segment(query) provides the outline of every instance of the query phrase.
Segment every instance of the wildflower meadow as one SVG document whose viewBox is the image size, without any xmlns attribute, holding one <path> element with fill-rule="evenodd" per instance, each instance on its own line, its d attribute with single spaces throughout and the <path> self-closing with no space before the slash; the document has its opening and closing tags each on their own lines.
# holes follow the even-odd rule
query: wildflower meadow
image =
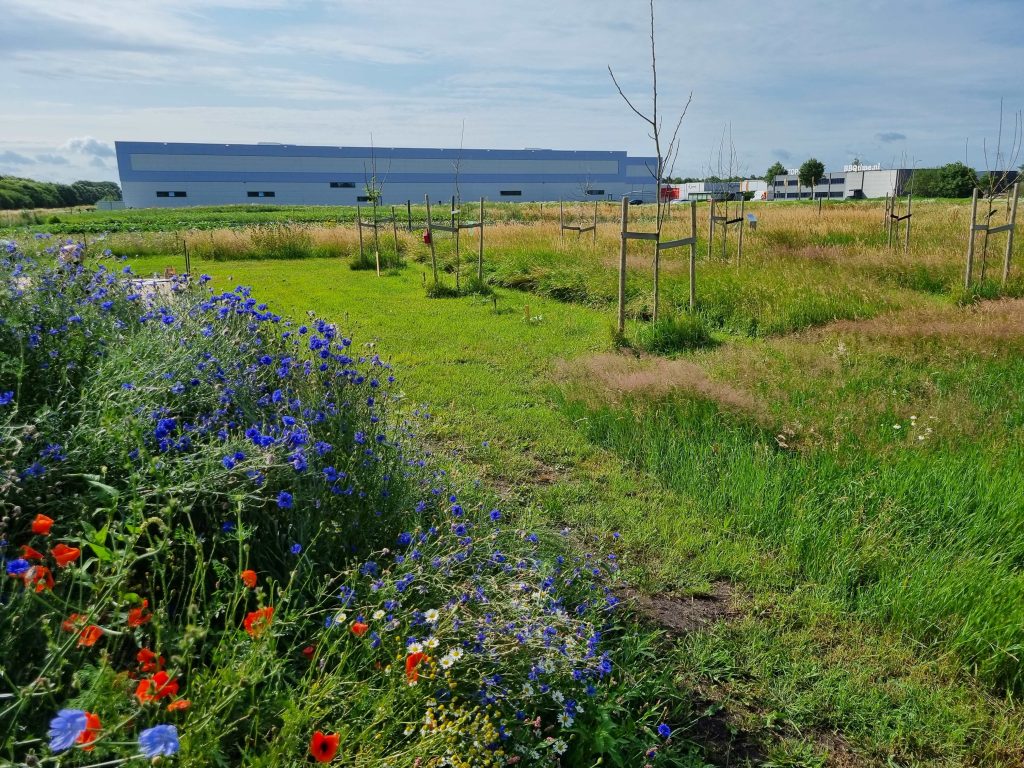
<svg viewBox="0 0 1024 768">
<path fill-rule="evenodd" d="M 334 326 L 315 317 L 283 318 L 244 288 L 215 291 L 206 280 L 142 281 L 111 257 L 84 267 L 73 257 L 77 244 L 39 236 L 26 244 L 7 243 L 0 264 L 0 518 L 0 760 L 27 765 L 118 765 L 155 759 L 189 765 L 289 765 L 307 763 L 378 766 L 591 765 L 596 755 L 614 753 L 621 766 L 671 761 L 672 729 L 662 705 L 623 715 L 619 648 L 633 630 L 618 614 L 616 536 L 596 543 L 600 552 L 586 554 L 566 535 L 519 527 L 514 512 L 495 508 L 482 488 L 460 489 L 417 439 L 431 413 L 404 402 L 392 367 Z"/>
</svg>

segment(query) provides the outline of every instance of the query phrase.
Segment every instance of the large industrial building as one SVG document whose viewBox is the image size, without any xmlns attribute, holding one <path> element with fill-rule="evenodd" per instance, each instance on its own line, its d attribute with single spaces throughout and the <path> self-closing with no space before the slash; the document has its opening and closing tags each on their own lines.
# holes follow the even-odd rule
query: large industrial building
<svg viewBox="0 0 1024 768">
<path fill-rule="evenodd" d="M 847 165 L 842 172 L 826 172 L 813 189 L 800 185 L 797 169 L 791 169 L 788 174 L 776 176 L 772 182 L 769 197 L 776 200 L 796 199 L 852 199 L 879 198 L 888 195 L 903 195 L 913 172 L 911 169 L 882 169 L 880 165 Z"/>
<path fill-rule="evenodd" d="M 278 144 L 214 144 L 139 142 L 115 142 L 123 202 L 129 208 L 268 203 L 291 205 L 353 205 L 368 202 L 375 186 L 384 205 L 422 201 L 427 194 L 433 200 L 445 200 L 456 194 L 463 200 L 485 198 L 491 201 L 537 201 L 636 198 L 653 201 L 657 187 L 651 169 L 657 167 L 654 157 L 631 157 L 620 151 L 565 151 L 542 149 L 506 150 L 305 146 Z"/>
</svg>

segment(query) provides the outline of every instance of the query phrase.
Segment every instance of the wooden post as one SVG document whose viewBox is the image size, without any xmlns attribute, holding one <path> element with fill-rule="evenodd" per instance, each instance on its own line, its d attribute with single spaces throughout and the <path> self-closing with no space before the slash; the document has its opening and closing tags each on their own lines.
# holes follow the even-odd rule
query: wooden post
<svg viewBox="0 0 1024 768">
<path fill-rule="evenodd" d="M 660 287 L 659 283 L 660 271 L 660 225 L 658 231 L 658 237 L 655 241 L 655 249 L 653 267 L 653 322 L 657 323 L 659 314 L 659 299 Z"/>
<path fill-rule="evenodd" d="M 397 233 L 397 224 L 395 206 L 392 206 L 392 216 L 393 232 L 395 248 L 395 253 L 396 267 L 401 263 L 399 248 L 399 243 Z"/>
<path fill-rule="evenodd" d="M 896 198 L 894 193 L 892 199 L 890 202 L 890 207 L 887 231 L 887 247 L 891 249 L 894 230 L 894 219 L 896 207 Z"/>
<path fill-rule="evenodd" d="M 596 244 L 597 229 L 598 217 L 598 203 L 595 199 L 594 208 L 594 215 L 592 235 L 592 241 L 595 246 Z"/>
<path fill-rule="evenodd" d="M 407 198 L 407 231 L 411 233 L 412 231 L 411 206 L 411 200 Z"/>
<path fill-rule="evenodd" d="M 1002 279 L 1002 284 L 1004 288 L 1008 280 L 1011 266 L 1015 229 L 1017 206 L 1020 190 L 1020 181 L 1014 183 L 1009 221 L 1009 227 L 1004 260 Z"/>
<path fill-rule="evenodd" d="M 689 276 L 689 305 L 691 313 L 695 311 L 695 288 L 696 270 L 695 266 L 697 247 L 697 206 L 696 201 L 690 201 L 691 217 L 691 236 L 693 241 L 690 245 Z"/>
<path fill-rule="evenodd" d="M 712 254 L 713 240 L 715 229 L 715 201 L 713 195 L 710 201 L 709 227 L 708 248 L 708 258 L 710 261 Z"/>
<path fill-rule="evenodd" d="M 190 257 L 187 246 L 187 241 L 183 236 L 182 242 L 184 254 L 186 274 L 191 274 L 190 263 Z M 1011 234 L 1011 240 L 1012 238 L 1012 232 Z"/>
<path fill-rule="evenodd" d="M 364 250 L 362 230 L 361 207 L 357 205 L 357 229 L 359 237 L 359 247 L 360 261 L 362 261 L 364 257 Z"/>
<path fill-rule="evenodd" d="M 886 192 L 885 198 L 883 218 L 883 226 L 886 226 L 889 218 L 889 194 L 890 193 Z"/>
<path fill-rule="evenodd" d="M 436 286 L 438 279 L 436 255 L 432 234 L 431 208 L 430 207 L 429 195 L 425 195 L 427 226 L 427 233 L 430 247 L 433 277 Z"/>
<path fill-rule="evenodd" d="M 724 220 L 720 228 L 722 233 L 721 239 L 722 245 L 722 259 L 724 263 L 727 259 L 727 250 L 729 219 L 729 213 L 728 198 L 725 199 L 725 212 L 723 216 Z"/>
<path fill-rule="evenodd" d="M 379 243 L 378 224 L 377 201 L 375 196 L 373 203 L 373 223 L 374 241 L 375 253 L 376 273 L 379 278 L 381 272 L 380 267 L 380 252 Z"/>
<path fill-rule="evenodd" d="M 482 287 L 483 281 L 483 260 L 484 238 L 484 197 L 481 197 L 480 202 L 479 227 L 479 240 L 478 263 L 478 280 Z"/>
<path fill-rule="evenodd" d="M 971 216 L 969 230 L 969 237 L 965 275 L 965 289 L 969 290 L 971 285 L 974 259 L 975 241 L 975 229 L 977 214 L 978 192 L 977 188 L 974 188 L 972 195 Z"/>
<path fill-rule="evenodd" d="M 564 213 L 563 202 L 560 197 L 559 204 L 559 214 L 560 236 L 560 246 L 564 247 Z"/>
<path fill-rule="evenodd" d="M 740 218 L 739 227 L 738 244 L 737 267 L 741 267 L 742 255 L 743 239 L 745 220 L 744 221 L 745 207 L 745 199 L 741 203 Z"/>
<path fill-rule="evenodd" d="M 618 311 L 617 328 L 620 335 L 624 333 L 625 323 L 626 266 L 627 262 L 627 240 L 626 236 L 628 223 L 628 196 L 623 196 L 621 202 L 621 228 L 618 296 Z"/>
<path fill-rule="evenodd" d="M 451 225 L 454 229 L 455 251 L 455 262 L 456 292 L 461 290 L 460 278 L 461 272 L 460 239 L 460 232 L 459 228 L 456 224 L 457 219 L 456 214 L 455 202 L 456 198 L 452 195 L 451 220 Z M 459 219 L 461 216 L 461 211 L 459 210 Z"/>
<path fill-rule="evenodd" d="M 912 195 L 908 193 L 908 203 L 905 236 L 905 255 L 909 254 L 909 248 L 911 232 L 912 210 Z"/>
</svg>

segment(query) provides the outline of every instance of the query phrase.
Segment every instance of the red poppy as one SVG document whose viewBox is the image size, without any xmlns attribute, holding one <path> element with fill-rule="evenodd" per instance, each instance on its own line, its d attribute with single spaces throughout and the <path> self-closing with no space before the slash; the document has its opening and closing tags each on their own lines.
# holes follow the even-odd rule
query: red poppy
<svg viewBox="0 0 1024 768">
<path fill-rule="evenodd" d="M 61 543 L 52 548 L 51 552 L 58 566 L 62 568 L 66 567 L 79 558 L 82 551 L 78 548 L 70 547 Z"/>
<path fill-rule="evenodd" d="M 315 654 L 316 649 L 314 645 L 310 645 L 303 648 L 302 655 L 308 660 L 312 660 Z"/>
<path fill-rule="evenodd" d="M 88 616 L 78 613 L 74 613 L 62 622 L 62 630 L 68 632 L 74 632 L 79 630 L 88 620 Z"/>
<path fill-rule="evenodd" d="M 39 552 L 30 546 L 26 545 L 22 545 L 21 549 L 22 551 L 22 558 L 26 560 L 34 560 L 41 561 L 43 558 L 43 554 Z"/>
<path fill-rule="evenodd" d="M 149 679 L 140 680 L 136 689 L 135 696 L 142 704 L 163 698 L 177 696 L 179 687 L 177 680 L 170 677 L 166 672 L 161 670 L 157 672 Z"/>
<path fill-rule="evenodd" d="M 406 674 L 407 682 L 411 685 L 417 682 L 418 678 L 418 667 L 421 662 L 427 658 L 425 653 L 421 652 L 415 652 L 407 656 L 405 668 L 406 668 Z"/>
<path fill-rule="evenodd" d="M 44 591 L 44 589 L 53 589 L 55 583 L 49 568 L 45 566 L 32 566 L 23 577 L 26 588 L 33 584 L 37 593 Z"/>
<path fill-rule="evenodd" d="M 255 571 L 250 569 L 248 569 L 241 572 L 240 577 L 244 584 L 250 589 L 255 588 L 257 581 L 257 575 Z"/>
<path fill-rule="evenodd" d="M 103 636 L 103 632 L 101 628 L 95 625 L 88 625 L 81 631 L 77 645 L 82 646 L 91 647 Z"/>
<path fill-rule="evenodd" d="M 89 712 L 85 712 L 87 722 L 86 727 L 77 738 L 76 743 L 82 745 L 83 751 L 91 751 L 94 749 L 93 742 L 97 739 L 101 726 L 100 720 L 98 716 Z"/>
<path fill-rule="evenodd" d="M 54 522 L 53 519 L 40 513 L 35 517 L 31 526 L 33 533 L 41 535 L 49 535 L 52 526 Z"/>
<path fill-rule="evenodd" d="M 356 621 L 352 624 L 351 629 L 352 633 L 358 637 L 362 637 L 366 633 L 369 627 L 366 623 Z"/>
<path fill-rule="evenodd" d="M 187 699 L 177 699 L 168 704 L 166 708 L 168 712 L 181 711 L 188 709 L 192 703 Z"/>
<path fill-rule="evenodd" d="M 313 736 L 310 743 L 310 751 L 314 758 L 317 762 L 326 763 L 331 761 L 335 756 L 339 747 L 340 736 L 337 734 L 325 734 L 320 731 L 316 731 Z"/>
<path fill-rule="evenodd" d="M 144 648 L 139 650 L 136 656 L 137 660 L 140 664 L 140 668 L 142 672 L 150 672 L 158 670 L 162 668 L 164 664 L 164 657 L 159 656 L 149 649 Z"/>
<path fill-rule="evenodd" d="M 274 611 L 273 606 L 268 606 L 248 614 L 243 623 L 245 630 L 250 636 L 255 638 L 260 636 L 270 625 Z"/>
<path fill-rule="evenodd" d="M 141 606 L 129 610 L 127 618 L 128 625 L 132 627 L 137 627 L 148 622 L 152 619 L 152 613 L 143 613 L 148 606 L 148 599 L 143 599 Z"/>
</svg>

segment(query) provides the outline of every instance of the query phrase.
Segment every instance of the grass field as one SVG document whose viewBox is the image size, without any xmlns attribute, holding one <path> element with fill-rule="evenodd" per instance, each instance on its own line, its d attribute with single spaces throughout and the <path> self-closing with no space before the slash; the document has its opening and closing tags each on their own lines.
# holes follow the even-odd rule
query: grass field
<svg viewBox="0 0 1024 768">
<path fill-rule="evenodd" d="M 461 480 L 491 488 L 526 521 L 553 529 L 569 524 L 583 539 L 622 530 L 627 575 L 665 609 L 715 604 L 722 614 L 701 630 L 666 636 L 651 652 L 695 703 L 688 734 L 718 764 L 821 765 L 1018 765 L 1024 762 L 1024 719 L 1015 700 L 1024 688 L 1018 653 L 1024 643 L 1021 420 L 1024 356 L 1024 282 L 1015 276 L 999 300 L 992 249 L 986 282 L 970 296 L 959 285 L 967 212 L 962 204 L 937 201 L 917 206 L 910 254 L 886 250 L 879 205 L 836 205 L 819 215 L 807 205 L 752 206 L 761 222 L 745 239 L 743 265 L 698 251 L 698 313 L 716 344 L 675 358 L 639 355 L 612 344 L 617 226 L 607 223 L 596 244 L 560 244 L 551 206 L 522 211 L 530 226 L 506 220 L 486 229 L 485 270 L 496 294 L 429 300 L 427 250 L 416 233 L 399 235 L 406 267 L 381 277 L 348 268 L 355 236 L 351 228 L 317 227 L 306 232 L 312 244 L 334 243 L 333 258 L 263 259 L 245 233 L 212 230 L 196 237 L 223 241 L 225 258 L 193 261 L 221 290 L 245 283 L 280 310 L 300 317 L 307 308 L 341 324 L 395 364 L 408 406 L 427 403 L 434 414 L 427 437 Z M 141 274 L 183 264 L 167 235 L 156 232 L 109 237 Z M 635 338 L 649 309 L 649 259 L 638 246 L 630 255 L 630 338 Z M 668 312 L 680 313 L 688 287 L 681 257 L 669 261 L 661 283 Z M 452 249 L 438 244 L 446 281 L 452 281 Z M 464 277 L 471 270 L 476 240 L 464 238 Z"/>
</svg>

